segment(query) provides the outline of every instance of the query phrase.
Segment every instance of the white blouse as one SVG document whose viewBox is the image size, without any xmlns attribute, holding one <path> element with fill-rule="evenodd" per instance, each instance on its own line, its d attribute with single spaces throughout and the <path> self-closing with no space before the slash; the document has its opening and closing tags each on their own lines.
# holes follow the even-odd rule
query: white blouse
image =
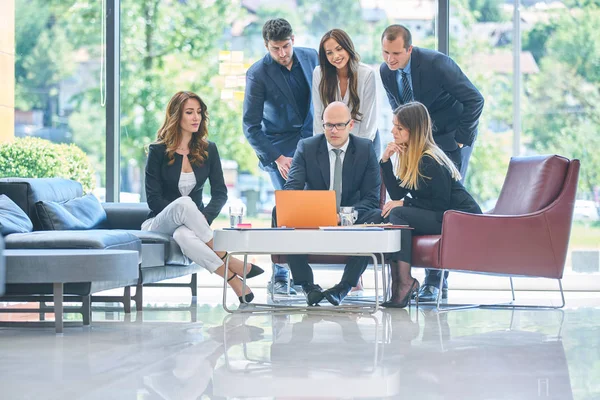
<svg viewBox="0 0 600 400">
<path fill-rule="evenodd" d="M 373 141 L 377 131 L 377 112 L 376 79 L 374 69 L 363 63 L 359 63 L 357 89 L 360 102 L 359 112 L 362 114 L 362 121 L 355 121 L 354 126 L 351 133 L 359 137 L 367 138 Z M 312 100 L 314 109 L 313 126 L 314 134 L 324 133 L 322 116 L 324 109 L 319 92 L 319 86 L 321 79 L 321 74 L 320 65 L 313 70 L 312 91 Z M 336 101 L 341 101 L 349 106 L 349 96 L 350 90 L 347 89 L 344 98 L 341 97 L 341 92 L 338 80 L 338 87 L 336 93 Z"/>
<path fill-rule="evenodd" d="M 185 173 L 187 172 L 182 172 L 179 180 L 178 187 L 180 192 L 182 196 L 186 196 L 190 194 L 193 189 L 196 185 L 196 180 L 194 172 Z"/>
</svg>

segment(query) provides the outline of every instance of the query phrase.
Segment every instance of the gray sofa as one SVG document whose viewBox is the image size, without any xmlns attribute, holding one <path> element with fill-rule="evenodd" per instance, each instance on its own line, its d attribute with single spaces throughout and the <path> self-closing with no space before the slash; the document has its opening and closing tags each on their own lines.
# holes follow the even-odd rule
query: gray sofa
<svg viewBox="0 0 600 400">
<path fill-rule="evenodd" d="M 4 258 L 3 256 L 4 242 L 2 238 L 2 236 L 0 236 L 0 296 L 4 295 L 5 277 L 6 275 Z"/>
<path fill-rule="evenodd" d="M 82 201 L 79 212 L 93 214 L 85 204 L 86 198 L 83 194 L 82 186 L 78 182 L 59 178 L 2 178 L 0 182 L 0 195 L 5 194 L 24 211 L 32 222 L 33 228 L 31 232 L 7 234 L 4 239 L 6 249 L 94 249 L 137 250 L 140 255 L 139 279 L 135 280 L 66 284 L 64 290 L 65 296 L 88 296 L 99 291 L 123 287 L 123 296 L 92 296 L 92 301 L 123 302 L 126 314 L 131 311 L 131 300 L 135 301 L 137 311 L 143 310 L 143 286 L 190 287 L 192 296 L 196 296 L 197 285 L 196 274 L 201 268 L 183 255 L 179 247 L 169 235 L 140 230 L 141 224 L 147 217 L 149 210 L 146 204 L 105 203 L 97 206 L 96 215 L 85 215 L 83 219 L 94 225 L 86 227 L 76 220 L 77 229 L 62 230 L 70 221 L 62 215 L 48 215 L 46 211 L 54 207 L 61 208 L 78 201 Z M 5 293 L 0 301 L 47 299 L 43 296 L 52 294 L 52 285 L 40 284 L 7 284 Z M 191 275 L 191 283 L 158 283 L 163 280 Z M 131 295 L 131 286 L 136 287 L 135 294 Z"/>
</svg>

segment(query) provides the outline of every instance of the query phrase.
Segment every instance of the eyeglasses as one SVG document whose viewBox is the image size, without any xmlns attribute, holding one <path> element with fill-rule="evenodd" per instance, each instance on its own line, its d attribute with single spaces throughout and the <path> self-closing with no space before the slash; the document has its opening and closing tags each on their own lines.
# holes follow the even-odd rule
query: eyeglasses
<svg viewBox="0 0 600 400">
<path fill-rule="evenodd" d="M 341 130 L 345 128 L 352 120 L 352 118 L 345 123 L 338 123 L 334 124 L 330 123 L 325 123 L 323 124 L 323 128 L 328 131 L 329 131 L 333 130 L 334 126 L 337 130 Z"/>
</svg>

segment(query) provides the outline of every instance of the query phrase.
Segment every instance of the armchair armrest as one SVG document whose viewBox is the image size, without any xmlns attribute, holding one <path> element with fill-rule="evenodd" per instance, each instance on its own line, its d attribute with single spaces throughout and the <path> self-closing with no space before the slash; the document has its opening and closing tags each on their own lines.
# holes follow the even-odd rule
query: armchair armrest
<svg viewBox="0 0 600 400">
<path fill-rule="evenodd" d="M 103 203 L 102 205 L 107 215 L 108 224 L 110 229 L 122 229 L 139 230 L 141 229 L 141 225 L 148 217 L 150 211 L 146 203 Z"/>
<path fill-rule="evenodd" d="M 456 211 L 447 211 L 444 215 L 440 250 L 441 256 L 441 265 L 444 269 L 463 270 L 489 273 L 554 278 L 562 278 L 566 254 L 562 245 L 554 242 L 546 213 L 542 211 L 516 216 L 504 215 L 472 214 Z"/>
</svg>

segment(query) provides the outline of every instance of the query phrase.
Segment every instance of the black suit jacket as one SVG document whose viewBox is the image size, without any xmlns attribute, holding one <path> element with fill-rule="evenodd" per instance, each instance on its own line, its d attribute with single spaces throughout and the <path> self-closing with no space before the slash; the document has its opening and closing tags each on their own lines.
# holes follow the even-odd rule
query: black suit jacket
<svg viewBox="0 0 600 400">
<path fill-rule="evenodd" d="M 349 135 L 350 142 L 344 157 L 342 175 L 342 189 L 341 206 L 352 206 L 358 211 L 360 220 L 362 213 L 379 207 L 380 191 L 381 180 L 378 163 L 371 140 Z M 284 190 L 329 190 L 330 184 L 330 164 L 326 138 L 324 134 L 320 134 L 300 141 L 293 160 Z"/>
<path fill-rule="evenodd" d="M 481 209 L 461 183 L 453 179 L 449 170 L 428 155 L 423 155 L 419 162 L 419 171 L 423 176 L 418 179 L 418 190 L 408 189 L 400 186 L 400 180 L 395 176 L 390 159 L 381 165 L 382 175 L 388 192 L 392 200 L 399 200 L 404 198 L 404 207 L 415 207 L 436 212 L 437 220 L 441 222 L 445 211 L 450 210 L 457 210 L 475 214 L 482 214 Z M 404 197 L 410 193 L 411 197 Z"/>
<path fill-rule="evenodd" d="M 436 144 L 445 151 L 450 152 L 457 149 L 457 142 L 468 146 L 472 145 L 476 137 L 479 118 L 483 109 L 484 100 L 481 94 L 452 59 L 439 52 L 421 48 L 413 47 L 411 58 L 411 72 L 414 100 L 422 103 L 427 107 L 433 122 L 433 136 Z M 396 109 L 402 102 L 398 88 L 396 76 L 398 71 L 391 71 L 384 62 L 380 67 L 381 78 L 392 109 Z"/>
<path fill-rule="evenodd" d="M 243 127 L 244 133 L 259 159 L 261 168 L 268 171 L 278 171 L 275 161 L 281 155 L 292 157 L 300 139 L 313 136 L 313 109 L 311 99 L 306 117 L 302 117 L 294 96 L 281 70 L 281 66 L 271 58 L 270 54 L 266 54 L 263 58 L 251 66 L 246 73 L 246 87 L 243 108 Z M 313 70 L 318 64 L 318 56 L 316 50 L 294 46 L 294 53 L 298 59 L 310 92 Z"/>
<path fill-rule="evenodd" d="M 166 145 L 154 143 L 149 146 L 149 151 L 145 174 L 146 180 L 146 192 L 148 205 L 151 211 L 148 217 L 153 217 L 160 213 L 167 205 L 181 196 L 178 186 L 182 168 L 183 155 L 174 153 L 174 161 L 173 165 L 168 165 L 168 158 L 166 152 Z M 202 166 L 191 165 L 196 179 L 196 185 L 189 195 L 206 218 L 209 224 L 216 218 L 227 200 L 227 188 L 225 184 L 221 163 L 217 147 L 214 143 L 209 142 L 207 159 Z M 208 178 L 211 189 L 211 199 L 206 208 L 202 201 L 203 186 Z"/>
</svg>

